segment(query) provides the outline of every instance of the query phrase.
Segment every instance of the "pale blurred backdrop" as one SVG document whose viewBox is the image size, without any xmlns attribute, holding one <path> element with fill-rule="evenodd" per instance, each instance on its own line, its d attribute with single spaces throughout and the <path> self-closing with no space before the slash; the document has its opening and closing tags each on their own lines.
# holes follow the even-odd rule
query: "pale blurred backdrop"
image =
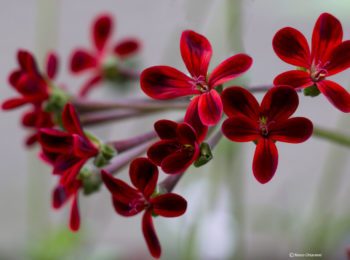
<svg viewBox="0 0 350 260">
<path fill-rule="evenodd" d="M 234 144 L 223 140 L 214 152 L 214 160 L 202 168 L 189 170 L 174 190 L 188 200 L 188 209 L 185 215 L 176 219 L 155 218 L 155 226 L 163 248 L 162 259 L 288 259 L 290 253 L 321 253 L 324 259 L 346 259 L 345 250 L 350 244 L 350 170 L 349 149 L 320 139 L 313 138 L 302 144 L 277 143 L 279 154 L 279 164 L 275 177 L 267 185 L 262 185 L 255 180 L 251 168 L 254 149 L 254 143 Z M 343 26 L 345 40 L 350 39 L 350 0 L 344 0 L 230 0 L 101 0 L 97 1 L 77 0 L 0 0 L 0 55 L 1 102 L 16 95 L 7 82 L 8 73 L 17 66 L 15 56 L 18 49 L 23 48 L 33 51 L 41 64 L 46 51 L 53 49 L 60 55 L 61 63 L 58 81 L 64 83 L 74 93 L 86 77 L 70 75 L 68 68 L 68 62 L 71 51 L 78 46 L 90 47 L 90 25 L 93 18 L 101 12 L 108 12 L 114 15 L 116 22 L 114 39 L 118 40 L 125 36 L 137 36 L 143 43 L 140 70 L 153 65 L 169 65 L 185 71 L 179 50 L 179 39 L 183 29 L 192 29 L 207 36 L 213 47 L 212 68 L 232 54 L 242 52 L 249 54 L 254 60 L 253 66 L 245 76 L 238 80 L 246 86 L 270 86 L 275 76 L 293 68 L 279 59 L 273 51 L 271 42 L 274 35 L 279 29 L 288 26 L 298 29 L 310 40 L 314 25 L 320 13 L 329 12 L 338 18 Z M 141 230 L 141 215 L 131 218 L 123 218 L 115 213 L 110 200 L 110 195 L 103 186 L 99 192 L 87 197 L 79 196 L 82 222 L 81 230 L 76 234 L 70 233 L 68 226 L 69 204 L 58 212 L 51 209 L 51 190 L 56 180 L 50 173 L 50 169 L 37 159 L 38 148 L 27 150 L 23 144 L 26 133 L 20 125 L 20 116 L 24 109 L 0 113 L 1 144 L 0 185 L 0 259 L 150 259 Z M 300 105 L 295 115 L 308 117 L 316 124 L 350 135 L 350 116 L 339 112 L 321 95 L 316 98 L 300 96 Z M 155 120 L 163 118 L 176 119 L 182 113 L 164 113 L 138 120 L 125 121 L 89 129 L 104 140 L 111 140 L 139 134 L 151 128 Z M 349 69 L 331 78 L 349 90 L 350 84 Z M 93 92 L 91 97 L 102 98 L 112 90 L 102 89 Z M 134 86 L 134 90 L 127 95 L 145 97 L 138 86 Z M 127 170 L 118 175 L 127 181 Z"/>
</svg>

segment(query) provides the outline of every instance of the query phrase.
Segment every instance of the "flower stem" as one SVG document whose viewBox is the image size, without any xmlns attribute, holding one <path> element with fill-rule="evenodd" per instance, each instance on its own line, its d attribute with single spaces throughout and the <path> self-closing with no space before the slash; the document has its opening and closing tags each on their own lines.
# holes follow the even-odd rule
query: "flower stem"
<svg viewBox="0 0 350 260">
<path fill-rule="evenodd" d="M 335 143 L 340 144 L 345 146 L 350 147 L 350 136 L 347 136 L 341 133 L 331 130 L 326 129 L 321 127 L 314 127 L 313 134 L 313 136 L 331 141 Z"/>
</svg>

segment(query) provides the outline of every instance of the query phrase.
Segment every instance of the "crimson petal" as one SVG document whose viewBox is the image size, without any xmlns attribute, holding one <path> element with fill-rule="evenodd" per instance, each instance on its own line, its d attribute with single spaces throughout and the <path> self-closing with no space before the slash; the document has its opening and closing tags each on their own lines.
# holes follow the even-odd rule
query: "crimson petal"
<svg viewBox="0 0 350 260">
<path fill-rule="evenodd" d="M 191 125 L 194 129 L 197 135 L 198 141 L 198 143 L 200 143 L 204 140 L 206 136 L 208 131 L 208 127 L 201 122 L 199 115 L 198 108 L 198 104 L 200 96 L 197 96 L 191 101 L 187 110 L 183 121 Z"/>
<path fill-rule="evenodd" d="M 235 116 L 237 117 L 232 117 L 224 121 L 223 125 L 222 126 L 222 131 L 223 133 L 229 140 L 237 142 L 242 142 L 253 141 L 258 139 L 261 137 L 260 134 L 258 121 L 251 120 L 251 119 L 244 116 Z"/>
<path fill-rule="evenodd" d="M 200 119 L 203 124 L 208 126 L 213 125 L 214 125 L 220 121 L 222 114 L 223 110 L 223 106 L 220 95 L 218 93 L 215 89 L 213 89 L 206 93 L 201 94 L 199 99 L 198 106 L 198 110 Z"/>
<path fill-rule="evenodd" d="M 39 130 L 38 138 L 40 145 L 41 143 L 42 148 L 46 150 L 47 151 L 57 153 L 68 153 L 72 150 L 73 146 L 73 138 L 71 134 L 57 130 L 48 128 L 43 128 Z"/>
<path fill-rule="evenodd" d="M 33 144 L 37 142 L 38 139 L 37 134 L 38 133 L 34 133 L 34 134 L 28 136 L 25 141 L 25 145 L 28 147 L 32 146 Z"/>
<path fill-rule="evenodd" d="M 82 128 L 77 111 L 76 110 L 72 104 L 68 103 L 67 103 L 64 108 L 62 114 L 62 118 L 63 124 L 65 128 L 69 133 L 74 133 L 83 136 L 84 134 Z"/>
<path fill-rule="evenodd" d="M 177 129 L 178 135 L 180 139 L 180 142 L 193 145 L 196 141 L 197 140 L 197 136 L 195 131 L 193 127 L 189 124 L 184 122 L 179 124 Z"/>
<path fill-rule="evenodd" d="M 80 50 L 76 50 L 72 55 L 70 64 L 70 68 L 72 72 L 76 73 L 95 67 L 97 63 L 96 58 L 93 56 L 88 52 L 82 49 L 78 49 Z"/>
<path fill-rule="evenodd" d="M 55 162 L 53 174 L 65 174 L 66 171 L 72 169 L 73 167 L 81 162 L 81 158 L 75 157 L 74 155 L 70 154 L 61 154 L 56 160 Z M 64 182 L 65 181 L 60 182 L 63 184 Z"/>
<path fill-rule="evenodd" d="M 161 139 L 167 139 L 176 138 L 177 136 L 177 132 L 176 132 L 178 124 L 176 122 L 168 120 L 157 120 L 159 121 L 155 122 L 154 127 L 157 134 Z"/>
<path fill-rule="evenodd" d="M 121 42 L 117 44 L 114 48 L 114 53 L 115 53 L 121 58 L 125 58 L 135 54 L 140 50 L 140 43 L 138 40 L 134 39 L 126 39 Z"/>
<path fill-rule="evenodd" d="M 308 68 L 310 67 L 310 53 L 309 46 L 306 39 L 302 33 L 295 29 L 290 27 L 286 27 L 278 31 L 274 37 L 273 42 L 273 47 L 275 52 L 279 58 L 288 63 L 297 66 Z"/>
<path fill-rule="evenodd" d="M 80 227 L 80 215 L 78 205 L 77 196 L 75 193 L 71 207 L 70 220 L 70 229 L 73 231 L 78 231 Z"/>
<path fill-rule="evenodd" d="M 313 126 L 312 122 L 308 119 L 303 117 L 294 117 L 296 118 L 291 118 L 284 121 L 280 121 L 272 124 L 269 127 L 270 136 L 273 140 L 291 143 L 300 143 L 306 141 L 312 134 L 313 130 Z"/>
<path fill-rule="evenodd" d="M 141 74 L 140 78 L 140 82 L 142 90 L 149 96 L 156 99 L 161 99 L 165 100 L 189 95 L 200 94 L 200 91 L 196 87 L 192 79 L 187 76 L 183 73 L 174 68 L 167 66 L 154 66 L 144 70 Z"/>
<path fill-rule="evenodd" d="M 7 110 L 19 107 L 25 104 L 29 103 L 30 100 L 27 98 L 12 98 L 7 100 L 2 103 L 2 108 L 3 110 Z"/>
<path fill-rule="evenodd" d="M 101 74 L 96 74 L 98 75 L 95 75 L 89 79 L 85 83 L 81 88 L 79 91 L 79 96 L 81 97 L 85 97 L 94 87 L 98 86 L 98 84 L 103 78 Z"/>
<path fill-rule="evenodd" d="M 16 70 L 14 71 L 9 75 L 8 80 L 10 84 L 14 87 L 15 87 L 18 81 L 22 75 L 23 73 L 24 72 L 20 70 Z"/>
<path fill-rule="evenodd" d="M 338 45 L 330 52 L 328 57 L 326 58 L 329 62 L 325 67 L 325 68 L 328 72 L 327 76 L 330 76 L 340 72 L 350 67 L 350 40 L 346 41 L 345 41 Z"/>
<path fill-rule="evenodd" d="M 253 162 L 253 172 L 255 177 L 260 183 L 264 184 L 270 181 L 274 175 L 276 171 L 278 163 L 278 152 L 274 142 L 269 138 L 264 138 L 259 140 L 255 152 Z"/>
<path fill-rule="evenodd" d="M 58 59 L 56 54 L 54 52 L 50 52 L 47 57 L 46 66 L 46 72 L 47 76 L 51 79 L 55 79 L 54 78 L 57 72 L 58 63 Z"/>
<path fill-rule="evenodd" d="M 296 92 L 292 87 L 286 86 L 278 86 L 270 89 L 265 95 L 262 101 L 261 105 L 261 109 L 263 116 L 267 117 L 267 121 L 276 121 L 286 119 L 292 115 L 298 107 L 299 101 L 298 96 Z"/>
<path fill-rule="evenodd" d="M 256 121 L 259 120 L 259 115 L 260 107 L 257 101 L 253 95 L 247 90 L 243 88 L 239 87 L 229 87 L 222 92 L 221 97 L 223 105 L 223 109 L 225 113 L 228 117 L 239 116 L 244 116 Z"/>
<path fill-rule="evenodd" d="M 155 258 L 159 258 L 161 254 L 161 246 L 155 231 L 152 219 L 152 212 L 151 210 L 147 210 L 144 214 L 142 220 L 142 228 L 143 234 L 150 252 L 153 257 Z"/>
<path fill-rule="evenodd" d="M 137 215 L 137 214 L 145 209 L 146 205 L 145 206 L 145 202 L 142 197 L 137 197 L 132 200 L 128 202 L 126 202 L 122 200 L 119 199 L 119 197 L 112 197 L 112 200 L 115 211 L 119 214 L 126 217 Z"/>
<path fill-rule="evenodd" d="M 196 160 L 199 155 L 199 148 L 197 143 L 196 146 L 193 150 L 185 150 L 178 152 L 173 153 L 163 159 L 161 163 L 161 167 L 164 172 L 168 174 L 178 174 L 184 171 Z"/>
<path fill-rule="evenodd" d="M 148 148 L 147 155 L 152 162 L 157 165 L 160 166 L 163 159 L 170 155 L 178 150 L 178 143 L 174 140 L 162 140 L 158 142 L 157 142 Z"/>
<path fill-rule="evenodd" d="M 92 30 L 94 43 L 96 47 L 99 51 L 102 51 L 106 45 L 107 42 L 111 35 L 113 27 L 113 23 L 112 18 L 111 16 L 106 14 L 107 15 L 102 15 L 100 16 L 94 21 Z"/>
<path fill-rule="evenodd" d="M 312 86 L 314 83 L 311 78 L 309 73 L 305 71 L 295 70 L 291 71 L 288 71 L 280 74 L 275 78 L 273 83 L 275 86 L 280 85 L 286 85 L 291 86 L 296 89 L 301 89 L 307 87 Z"/>
<path fill-rule="evenodd" d="M 202 78 L 202 80 L 206 81 L 207 72 L 209 64 L 212 54 L 212 48 L 208 40 L 202 35 L 190 30 L 187 30 L 182 33 L 180 41 L 180 49 L 182 58 L 189 72 L 193 77 L 198 79 Z"/>
<path fill-rule="evenodd" d="M 143 193 L 146 198 L 150 197 L 154 191 L 157 184 L 158 176 L 158 170 L 157 166 L 152 163 L 149 159 L 145 158 L 137 158 L 131 162 L 129 171 L 130 177 L 132 183 L 137 189 Z"/>
<path fill-rule="evenodd" d="M 180 216 L 184 214 L 187 208 L 187 204 L 186 200 L 182 197 L 176 194 L 172 193 L 168 193 L 154 197 L 151 201 L 153 208 L 154 212 L 159 215 L 165 217 L 176 217 Z"/>
<path fill-rule="evenodd" d="M 98 154 L 98 150 L 86 137 L 82 137 L 77 135 L 74 135 L 74 151 L 76 155 L 82 158 L 88 158 L 96 156 Z"/>
<path fill-rule="evenodd" d="M 350 94 L 342 87 L 336 83 L 332 81 L 327 80 L 323 80 L 319 82 L 318 81 L 317 86 L 319 89 L 334 106 L 338 109 L 343 112 L 348 113 L 350 112 Z"/>
<path fill-rule="evenodd" d="M 210 75 L 209 80 L 208 79 L 210 88 L 212 88 L 216 86 L 224 83 L 240 75 L 248 70 L 251 66 L 253 61 L 252 58 L 245 54 L 237 54 L 227 59 L 217 66 Z"/>
<path fill-rule="evenodd" d="M 58 209 L 62 207 L 68 200 L 70 198 L 71 194 L 66 193 L 65 187 L 61 185 L 58 185 L 54 190 L 52 196 L 52 205 L 54 209 Z"/>
<path fill-rule="evenodd" d="M 316 23 L 313 31 L 312 40 L 312 57 L 316 62 L 316 63 L 320 62 L 324 62 L 327 55 L 332 48 L 338 44 L 342 42 L 343 32 L 341 24 L 337 18 L 332 15 L 328 13 L 321 14 Z"/>
</svg>

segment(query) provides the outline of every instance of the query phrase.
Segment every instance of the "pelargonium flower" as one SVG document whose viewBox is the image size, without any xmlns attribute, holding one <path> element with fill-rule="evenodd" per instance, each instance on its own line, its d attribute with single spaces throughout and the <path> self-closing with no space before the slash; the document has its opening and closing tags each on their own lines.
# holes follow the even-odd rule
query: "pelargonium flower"
<svg viewBox="0 0 350 260">
<path fill-rule="evenodd" d="M 190 105 L 191 109 L 187 117 L 190 117 L 198 114 L 201 123 L 206 126 L 214 125 L 220 120 L 222 113 L 222 102 L 219 94 L 214 88 L 240 75 L 249 69 L 252 63 L 252 59 L 248 56 L 244 54 L 237 54 L 227 59 L 220 64 L 210 73 L 208 78 L 207 73 L 212 53 L 212 48 L 208 40 L 203 36 L 193 31 L 187 30 L 182 33 L 180 41 L 180 49 L 182 58 L 191 76 L 189 76 L 174 68 L 167 66 L 156 66 L 148 68 L 142 72 L 140 81 L 142 90 L 149 96 L 155 99 L 160 99 L 164 100 L 191 95 L 200 95 L 192 100 Z M 192 121 L 190 119 L 185 121 Z"/>
<path fill-rule="evenodd" d="M 54 168 L 52 173 L 60 175 L 60 184 L 69 189 L 70 184 L 74 182 L 81 168 L 90 158 L 95 157 L 98 153 L 98 148 L 88 139 L 84 133 L 77 113 L 72 104 L 67 103 L 62 113 L 62 122 L 66 132 L 50 128 L 41 128 L 39 134 L 39 142 L 42 148 L 43 152 L 41 157 L 52 164 Z"/>
<path fill-rule="evenodd" d="M 147 151 L 147 155 L 153 163 L 161 167 L 164 172 L 170 174 L 177 174 L 182 172 L 188 168 L 198 157 L 200 154 L 199 144 L 195 130 L 187 123 L 178 123 L 168 120 L 159 120 L 154 124 L 154 128 L 161 140 L 152 145 Z"/>
<path fill-rule="evenodd" d="M 92 75 L 82 88 L 80 92 L 80 96 L 85 96 L 90 91 L 92 87 L 96 86 L 104 77 L 104 67 L 106 60 L 111 54 L 119 60 L 124 60 L 134 55 L 140 50 L 140 42 L 134 38 L 128 38 L 119 42 L 111 48 L 110 43 L 113 30 L 113 20 L 111 16 L 107 14 L 104 14 L 97 17 L 93 23 L 91 31 L 94 50 L 90 51 L 83 48 L 79 48 L 73 52 L 70 65 L 71 71 L 74 73 L 78 73 L 86 71 L 93 71 Z"/>
<path fill-rule="evenodd" d="M 278 86 L 270 89 L 264 97 L 260 105 L 252 94 L 248 91 L 240 87 L 231 87 L 223 91 L 221 97 L 223 101 L 223 105 L 224 111 L 229 118 L 225 120 L 222 126 L 222 131 L 225 136 L 232 141 L 239 142 L 257 141 L 253 162 L 253 172 L 256 179 L 261 183 L 267 183 L 274 176 L 278 163 L 278 152 L 275 143 L 277 141 L 292 143 L 300 143 L 305 141 L 311 136 L 313 129 L 312 122 L 306 118 L 302 117 L 298 117 L 290 118 L 297 108 L 299 103 L 298 96 L 294 89 L 288 86 Z"/>
<path fill-rule="evenodd" d="M 296 66 L 304 68 L 304 70 L 294 70 L 285 72 L 277 76 L 274 81 L 274 85 L 290 85 L 297 89 L 300 89 L 312 86 L 316 87 L 327 99 L 338 109 L 344 112 L 350 112 L 350 94 L 342 87 L 336 83 L 325 78 L 336 74 L 350 67 L 350 40 L 342 42 L 343 32 L 341 24 L 333 15 L 326 13 L 322 13 L 318 19 L 313 30 L 311 52 L 307 41 L 303 35 L 297 30 L 290 27 L 284 28 L 277 32 L 273 40 L 273 47 L 276 53 L 283 61 Z"/>
<path fill-rule="evenodd" d="M 102 180 L 111 193 L 114 207 L 117 213 L 125 217 L 134 216 L 144 210 L 144 214 L 142 220 L 142 230 L 151 255 L 157 258 L 161 256 L 161 246 L 155 231 L 152 219 L 152 214 L 156 214 L 165 217 L 175 217 L 183 215 L 185 213 L 187 206 L 186 200 L 182 197 L 173 193 L 167 193 L 160 195 L 156 195 L 154 194 L 158 178 L 158 168 L 148 158 L 136 158 L 130 165 L 130 170 L 129 172 L 131 181 L 135 188 L 132 187 L 123 181 L 113 177 L 107 172 L 102 169 Z"/>
<path fill-rule="evenodd" d="M 2 109 L 7 110 L 13 109 L 25 105 L 29 104 L 33 106 L 33 108 L 23 114 L 22 122 L 24 127 L 34 128 L 34 133 L 27 138 L 26 143 L 28 145 L 34 144 L 37 139 L 37 132 L 39 128 L 46 127 L 53 127 L 54 125 L 51 114 L 43 110 L 43 106 L 50 96 L 50 87 L 47 80 L 52 80 L 55 76 L 57 69 L 57 56 L 53 53 L 48 54 L 46 62 L 46 74 L 42 74 L 38 69 L 34 57 L 30 52 L 22 50 L 18 50 L 17 57 L 19 68 L 14 70 L 9 77 L 9 83 L 20 95 L 21 97 L 11 98 L 2 103 Z"/>
</svg>

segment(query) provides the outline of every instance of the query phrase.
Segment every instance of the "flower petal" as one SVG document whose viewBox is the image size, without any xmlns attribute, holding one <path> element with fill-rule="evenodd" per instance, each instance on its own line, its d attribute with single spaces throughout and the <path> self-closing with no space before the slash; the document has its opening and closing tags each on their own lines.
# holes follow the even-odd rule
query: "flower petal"
<svg viewBox="0 0 350 260">
<path fill-rule="evenodd" d="M 78 205 L 77 196 L 75 193 L 71 207 L 70 220 L 69 226 L 72 231 L 78 231 L 80 227 L 80 217 Z"/>
<path fill-rule="evenodd" d="M 123 201 L 125 200 L 120 200 L 119 197 L 112 197 L 112 201 L 115 211 L 119 214 L 125 217 L 133 216 L 136 215 L 145 209 L 146 205 L 145 207 L 144 201 L 140 197 L 136 197 L 135 199 L 128 202 Z"/>
<path fill-rule="evenodd" d="M 113 23 L 112 18 L 110 15 L 107 14 L 97 17 L 93 24 L 93 26 L 92 30 L 94 43 L 97 49 L 97 50 L 102 51 L 105 47 L 107 42 L 111 35 L 113 27 Z"/>
<path fill-rule="evenodd" d="M 278 31 L 274 37 L 273 42 L 273 46 L 274 50 L 278 57 L 289 64 L 306 68 L 310 68 L 310 53 L 309 46 L 306 39 L 302 33 L 295 29 L 290 27 L 286 27 Z"/>
<path fill-rule="evenodd" d="M 222 115 L 223 110 L 223 106 L 220 95 L 218 93 L 215 89 L 213 89 L 206 93 L 201 94 L 199 99 L 198 106 L 198 111 L 200 119 L 203 124 L 208 126 L 217 124 L 220 120 Z"/>
<path fill-rule="evenodd" d="M 163 159 L 170 155 L 178 150 L 178 143 L 174 140 L 162 140 L 157 142 L 148 148 L 147 155 L 152 162 L 157 165 L 160 166 Z"/>
<path fill-rule="evenodd" d="M 137 158 L 131 162 L 129 171 L 130 177 L 132 183 L 137 189 L 143 193 L 146 198 L 150 197 L 154 191 L 156 187 L 158 178 L 158 170 L 157 166 L 152 163 L 148 158 Z"/>
<path fill-rule="evenodd" d="M 259 104 L 253 95 L 247 90 L 243 88 L 239 87 L 229 87 L 222 92 L 221 97 L 223 104 L 223 109 L 225 113 L 228 117 L 239 116 L 244 116 L 249 118 L 255 121 L 259 120 L 259 116 L 260 108 Z"/>
<path fill-rule="evenodd" d="M 8 110 L 16 108 L 21 106 L 30 102 L 31 101 L 27 98 L 12 98 L 7 100 L 2 103 L 2 109 L 4 110 Z"/>
<path fill-rule="evenodd" d="M 212 54 L 212 48 L 209 42 L 206 37 L 195 32 L 190 30 L 187 30 L 182 33 L 180 41 L 180 49 L 182 58 L 188 70 L 192 77 L 197 78 L 204 77 L 203 80 L 206 81 L 207 72 L 209 64 Z"/>
<path fill-rule="evenodd" d="M 152 214 L 151 210 L 147 210 L 144 214 L 142 220 L 142 228 L 143 234 L 147 244 L 149 250 L 151 254 L 154 258 L 159 258 L 161 254 L 161 246 L 155 231 L 152 219 Z"/>
<path fill-rule="evenodd" d="M 274 175 L 276 171 L 278 163 L 278 152 L 274 142 L 269 138 L 263 138 L 259 140 L 256 148 L 253 161 L 253 172 L 255 177 L 260 183 L 264 184 L 270 181 Z"/>
<path fill-rule="evenodd" d="M 121 42 L 118 43 L 114 48 L 114 53 L 115 53 L 121 58 L 126 58 L 132 55 L 134 55 L 139 51 L 141 47 L 140 45 L 141 45 L 139 41 L 135 39 L 131 39 L 125 39 Z"/>
<path fill-rule="evenodd" d="M 197 136 L 195 131 L 193 127 L 189 124 L 185 122 L 179 124 L 177 130 L 178 135 L 180 139 L 179 141 L 185 144 L 189 144 L 193 145 L 197 140 Z"/>
<path fill-rule="evenodd" d="M 76 110 L 72 104 L 68 103 L 67 103 L 64 108 L 62 114 L 62 118 L 63 124 L 65 128 L 69 133 L 76 134 L 83 136 L 84 136 L 84 134 L 82 128 L 77 111 Z"/>
<path fill-rule="evenodd" d="M 164 172 L 168 174 L 178 174 L 184 171 L 198 158 L 199 154 L 199 148 L 198 144 L 195 144 L 196 147 L 192 150 L 187 150 L 187 149 L 177 152 L 175 152 L 164 158 L 161 163 L 161 167 Z"/>
<path fill-rule="evenodd" d="M 15 87 L 16 86 L 18 81 L 22 75 L 23 73 L 23 71 L 21 70 L 16 70 L 14 71 L 9 75 L 8 80 L 11 86 Z"/>
<path fill-rule="evenodd" d="M 270 136 L 273 140 L 291 143 L 300 143 L 306 141 L 312 134 L 313 130 L 313 126 L 312 122 L 308 119 L 303 117 L 294 117 L 296 118 L 291 118 L 284 121 L 280 121 L 272 124 L 269 127 Z"/>
<path fill-rule="evenodd" d="M 53 52 L 49 52 L 51 53 L 48 53 L 46 63 L 46 72 L 47 76 L 51 79 L 54 79 L 57 72 L 58 66 L 58 59 L 57 55 Z"/>
<path fill-rule="evenodd" d="M 216 86 L 224 83 L 242 74 L 248 70 L 251 66 L 253 61 L 252 58 L 245 54 L 237 54 L 227 59 L 217 66 L 210 75 L 209 80 L 208 79 L 210 88 L 212 88 Z"/>
<path fill-rule="evenodd" d="M 69 153 L 73 148 L 73 138 L 71 134 L 61 131 L 55 129 L 45 128 L 41 128 L 38 135 L 38 140 L 42 148 L 49 152 L 60 153 Z"/>
<path fill-rule="evenodd" d="M 161 139 L 167 139 L 176 138 L 177 136 L 177 132 L 176 132 L 178 124 L 176 122 L 168 120 L 157 120 L 159 121 L 155 122 L 154 127 L 157 134 Z"/>
<path fill-rule="evenodd" d="M 189 105 L 184 118 L 184 122 L 185 122 L 191 125 L 194 129 L 196 133 L 198 139 L 198 143 L 200 143 L 204 140 L 206 136 L 208 131 L 208 127 L 201 122 L 199 115 L 198 108 L 198 104 L 200 96 L 196 96 L 198 97 L 193 98 Z"/>
<path fill-rule="evenodd" d="M 81 88 L 78 95 L 81 97 L 85 97 L 94 87 L 98 86 L 98 83 L 102 81 L 103 78 L 101 74 L 96 74 L 98 75 L 95 75 L 86 81 L 84 85 Z"/>
<path fill-rule="evenodd" d="M 314 83 L 311 78 L 309 73 L 305 71 L 295 70 L 291 71 L 288 71 L 280 74 L 275 78 L 273 83 L 275 86 L 280 85 L 286 85 L 291 86 L 296 89 L 301 89 L 307 87 L 312 86 Z"/>
<path fill-rule="evenodd" d="M 317 63 L 319 62 L 323 63 L 329 52 L 335 46 L 342 42 L 343 32 L 341 24 L 337 18 L 332 15 L 328 13 L 321 14 L 316 23 L 313 31 L 312 40 L 312 57 Z"/>
<path fill-rule="evenodd" d="M 222 131 L 223 133 L 229 140 L 237 142 L 242 142 L 253 141 L 258 139 L 261 138 L 258 121 L 255 121 L 251 119 L 244 116 L 238 116 L 234 117 L 231 117 L 225 120 L 222 126 Z"/>
<path fill-rule="evenodd" d="M 63 178 L 64 176 L 64 181 L 62 178 L 61 184 L 64 184 L 66 180 L 65 180 L 68 176 L 70 172 L 71 169 L 76 165 L 80 164 L 82 160 L 80 160 L 82 159 L 74 156 L 75 155 L 69 154 L 62 154 L 56 159 L 54 167 L 53 174 L 66 175 L 61 177 Z M 67 170 L 67 174 L 66 172 Z"/>
<path fill-rule="evenodd" d="M 38 138 L 37 135 L 37 133 L 35 133 L 33 134 L 28 136 L 25 140 L 25 144 L 28 148 L 29 147 L 36 143 Z"/>
<path fill-rule="evenodd" d="M 329 54 L 327 58 L 329 62 L 325 67 L 325 68 L 328 72 L 327 76 L 330 76 L 340 72 L 350 67 L 350 40 L 343 42 L 335 47 Z"/>
<path fill-rule="evenodd" d="M 343 112 L 348 113 L 350 112 L 350 94 L 342 87 L 336 83 L 332 81 L 327 80 L 323 80 L 319 82 L 318 81 L 317 86 L 319 89 L 334 106 L 338 109 Z"/>
<path fill-rule="evenodd" d="M 155 99 L 170 99 L 188 95 L 201 94 L 194 84 L 192 79 L 187 76 L 183 73 L 179 71 L 174 68 L 167 66 L 154 66 L 144 70 L 141 74 L 140 78 L 140 82 L 142 90 L 149 96 Z"/>
<path fill-rule="evenodd" d="M 57 185 L 52 194 L 52 206 L 54 209 L 58 209 L 62 207 L 68 200 L 70 198 L 71 194 L 66 193 L 65 187 L 61 185 Z"/>
<path fill-rule="evenodd" d="M 70 64 L 70 68 L 73 73 L 77 73 L 94 67 L 98 64 L 97 63 L 96 58 L 88 52 L 82 49 L 79 49 L 72 53 L 72 55 Z"/>
<path fill-rule="evenodd" d="M 261 106 L 262 115 L 267 117 L 268 121 L 275 121 L 287 119 L 289 117 L 294 113 L 298 106 L 299 102 L 298 96 L 296 92 L 292 87 L 286 86 L 278 86 L 270 89 L 265 95 L 262 101 Z"/>
<path fill-rule="evenodd" d="M 28 73 L 32 76 L 36 76 L 40 75 L 40 74 L 37 67 L 36 62 L 33 56 L 30 52 L 23 50 L 19 50 L 17 54 L 17 58 L 20 65 L 21 69 Z"/>
<path fill-rule="evenodd" d="M 74 135 L 74 153 L 79 157 L 84 158 L 88 158 L 96 156 L 98 153 L 98 148 L 93 145 L 90 141 L 90 140 L 85 137 L 86 136 L 82 137 L 78 135 Z"/>
<path fill-rule="evenodd" d="M 165 217 L 176 217 L 180 216 L 184 214 L 187 208 L 187 201 L 182 197 L 176 194 L 172 193 L 168 193 L 154 197 L 151 201 L 153 208 L 154 212 L 159 215 Z"/>
</svg>

